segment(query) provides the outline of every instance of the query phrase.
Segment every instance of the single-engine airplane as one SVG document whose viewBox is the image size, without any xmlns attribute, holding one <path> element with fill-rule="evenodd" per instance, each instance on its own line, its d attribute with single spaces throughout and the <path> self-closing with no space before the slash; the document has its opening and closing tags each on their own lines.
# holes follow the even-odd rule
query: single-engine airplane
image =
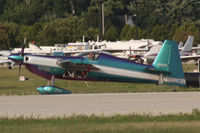
<svg viewBox="0 0 200 133">
<path fill-rule="evenodd" d="M 21 55 L 12 55 L 8 57 L 19 64 L 19 74 L 22 63 L 29 71 L 44 78 L 51 80 L 51 86 L 38 87 L 37 90 L 42 94 L 56 94 L 71 93 L 63 88 L 55 87 L 54 83 L 55 79 L 76 80 L 89 81 L 107 81 L 120 82 L 143 83 L 166 84 L 170 85 L 185 86 L 186 82 L 185 80 L 179 52 L 178 51 L 178 44 L 175 42 L 170 40 L 166 40 L 163 45 L 157 57 L 152 65 L 146 65 L 132 62 L 126 59 L 122 59 L 103 52 L 95 52 L 83 53 L 79 56 L 74 57 L 60 56 L 34 55 L 24 55 L 23 51 L 24 47 L 22 49 Z"/>
</svg>

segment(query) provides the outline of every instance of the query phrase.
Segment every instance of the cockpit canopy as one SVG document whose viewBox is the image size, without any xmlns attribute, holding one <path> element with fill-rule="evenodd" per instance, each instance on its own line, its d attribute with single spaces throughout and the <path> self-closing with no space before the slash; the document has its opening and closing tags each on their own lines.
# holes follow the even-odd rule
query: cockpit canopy
<svg viewBox="0 0 200 133">
<path fill-rule="evenodd" d="M 80 53 L 77 55 L 75 56 L 80 57 L 82 57 L 87 58 L 91 60 L 97 60 L 102 53 L 105 53 L 105 52 L 100 51 L 102 52 L 96 51 L 95 52 L 93 51 L 91 52 L 86 52 Z M 108 54 L 112 55 L 110 53 L 106 53 L 107 54 Z"/>
</svg>

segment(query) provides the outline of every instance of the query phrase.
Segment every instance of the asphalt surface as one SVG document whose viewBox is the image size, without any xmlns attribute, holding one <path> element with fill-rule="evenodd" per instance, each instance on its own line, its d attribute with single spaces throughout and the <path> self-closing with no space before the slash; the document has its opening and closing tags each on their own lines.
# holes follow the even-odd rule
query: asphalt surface
<svg viewBox="0 0 200 133">
<path fill-rule="evenodd" d="M 200 109 L 200 92 L 166 92 L 162 93 L 122 93 L 100 94 L 82 94 L 60 95 L 52 95 L 20 96 L 0 96 L 0 117 L 18 117 L 22 116 L 27 117 L 38 117 L 42 118 L 51 117 L 56 117 L 69 116 L 75 114 L 82 114 L 89 115 L 93 114 L 98 115 L 106 115 L 104 116 L 119 114 L 129 114 L 134 113 L 143 114 L 143 113 L 155 115 L 163 114 L 186 113 L 191 113 L 192 109 Z"/>
</svg>

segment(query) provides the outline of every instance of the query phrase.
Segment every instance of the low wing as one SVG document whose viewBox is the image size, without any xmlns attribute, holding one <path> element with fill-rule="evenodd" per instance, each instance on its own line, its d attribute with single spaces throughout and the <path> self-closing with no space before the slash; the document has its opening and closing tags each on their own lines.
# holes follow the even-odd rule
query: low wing
<svg viewBox="0 0 200 133">
<path fill-rule="evenodd" d="M 0 60 L 0 64 L 9 63 L 13 62 L 10 60 Z"/>
<path fill-rule="evenodd" d="M 90 70 L 98 70 L 98 68 L 91 64 L 76 63 L 74 63 L 68 60 L 58 60 L 57 63 L 57 65 L 63 68 L 70 70 L 74 70 L 77 71 L 75 70 L 84 71 L 89 69 Z"/>
</svg>

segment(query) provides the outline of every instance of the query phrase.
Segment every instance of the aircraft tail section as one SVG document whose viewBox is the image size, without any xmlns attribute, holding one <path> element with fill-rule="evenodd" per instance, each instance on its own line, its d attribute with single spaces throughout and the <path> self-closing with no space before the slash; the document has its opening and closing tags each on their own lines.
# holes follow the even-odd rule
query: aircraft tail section
<svg viewBox="0 0 200 133">
<path fill-rule="evenodd" d="M 166 40 L 163 45 L 157 56 L 152 65 L 155 67 L 156 71 L 159 71 L 160 73 L 160 77 L 163 82 L 164 83 L 168 84 L 172 84 L 181 86 L 185 86 L 186 84 L 184 76 L 184 74 L 181 61 L 180 56 L 178 49 L 178 45 L 177 42 L 169 40 Z"/>
<path fill-rule="evenodd" d="M 194 39 L 194 37 L 193 36 L 189 36 L 182 50 L 180 51 L 184 52 L 191 51 Z"/>
<path fill-rule="evenodd" d="M 34 43 L 29 43 L 29 48 L 35 50 L 40 50 L 41 51 L 42 50 L 38 44 Z"/>
<path fill-rule="evenodd" d="M 178 48 L 182 48 L 183 46 L 183 42 L 181 42 L 183 41 L 179 42 Z"/>
</svg>

